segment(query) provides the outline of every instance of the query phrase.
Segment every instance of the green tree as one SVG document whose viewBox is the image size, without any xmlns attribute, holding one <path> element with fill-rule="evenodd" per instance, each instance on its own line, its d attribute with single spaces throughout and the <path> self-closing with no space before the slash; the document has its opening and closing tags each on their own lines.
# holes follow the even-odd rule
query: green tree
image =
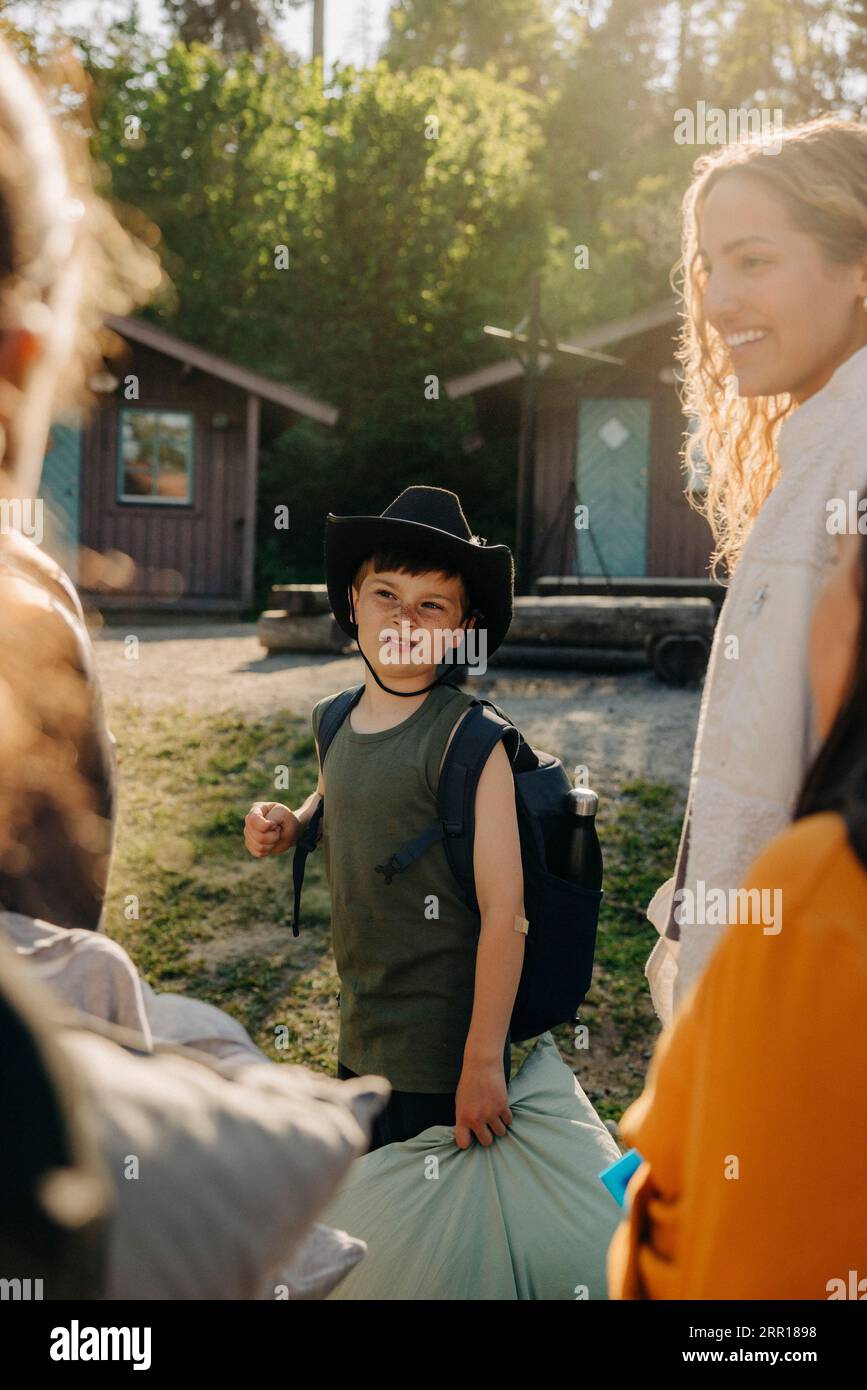
<svg viewBox="0 0 867 1390">
<path fill-rule="evenodd" d="M 528 275 L 545 257 L 549 229 L 536 174 L 541 136 L 538 101 L 479 72 L 340 70 L 324 91 L 313 70 L 273 48 L 226 57 L 208 46 L 176 45 L 142 63 L 128 50 L 123 62 L 91 68 L 102 101 L 96 145 L 121 203 L 136 206 L 159 227 L 175 297 L 152 310 L 170 330 L 273 376 L 297 383 L 340 406 L 344 418 L 337 440 L 305 427 L 274 449 L 274 464 L 263 473 L 263 517 L 273 500 L 289 502 L 294 519 L 309 497 L 309 522 L 288 536 L 295 562 L 318 566 L 324 480 L 330 507 L 351 509 L 367 499 L 378 509 L 408 481 L 450 481 L 483 497 L 491 487 L 478 454 L 469 484 L 461 441 L 470 426 L 471 410 L 448 401 L 442 385 L 448 376 L 478 363 L 482 323 L 519 318 Z M 503 510 L 502 489 L 495 490 L 496 509 Z"/>
<path fill-rule="evenodd" d="M 851 5 L 815 0 L 730 0 L 724 17 L 717 15 L 713 43 L 715 58 L 714 101 L 721 106 L 780 106 L 787 124 L 814 116 L 845 101 L 846 73 L 856 55 L 853 48 L 847 60 L 847 18 Z"/>
<path fill-rule="evenodd" d="M 297 8 L 304 0 L 163 0 L 163 7 L 179 39 L 186 44 L 205 43 L 229 53 L 257 51 L 274 38 L 271 22 L 274 17 L 290 8 Z"/>
<path fill-rule="evenodd" d="M 538 91 L 545 86 L 558 62 L 560 46 L 574 22 L 569 9 L 550 0 L 396 0 L 388 15 L 388 33 L 383 55 L 391 67 L 408 72 L 423 66 L 463 67 L 481 70 L 490 67 L 498 76 Z"/>
<path fill-rule="evenodd" d="M 410 480 L 457 486 L 483 535 L 509 535 L 514 463 L 513 440 L 466 455 L 462 439 L 473 427 L 472 407 L 447 401 L 441 386 L 449 376 L 503 357 L 504 347 L 479 336 L 483 323 L 514 324 L 524 315 L 529 272 L 542 269 L 545 319 L 560 334 L 640 309 L 665 294 L 678 247 L 679 203 L 699 149 L 674 144 L 674 114 L 681 105 L 780 105 L 789 121 L 842 101 L 860 82 L 853 60 L 867 31 L 863 0 L 791 0 L 611 0 L 604 11 L 534 0 L 404 0 L 393 5 L 384 61 L 371 70 L 336 69 L 324 87 L 312 68 L 257 36 L 230 41 L 213 25 L 162 53 L 148 51 L 132 22 L 85 51 L 101 103 L 96 144 L 122 202 L 141 209 L 159 227 L 175 297 L 150 311 L 177 333 L 278 378 L 298 383 L 341 407 L 341 427 L 333 435 L 305 423 L 272 442 L 262 473 L 262 554 L 273 569 L 291 565 L 297 578 L 318 576 L 324 510 L 377 509 Z M 279 502 L 289 502 L 292 521 L 286 545 L 265 527 Z M 576 267 L 576 246 L 588 246 L 589 268 Z"/>
</svg>

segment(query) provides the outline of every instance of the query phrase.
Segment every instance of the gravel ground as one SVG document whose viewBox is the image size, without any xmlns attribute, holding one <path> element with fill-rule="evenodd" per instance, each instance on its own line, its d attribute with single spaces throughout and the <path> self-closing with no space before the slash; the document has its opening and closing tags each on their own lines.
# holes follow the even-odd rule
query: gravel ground
<svg viewBox="0 0 867 1390">
<path fill-rule="evenodd" d="M 466 688 L 500 705 L 535 745 L 555 753 L 570 765 L 586 765 L 591 784 L 603 785 L 635 776 L 668 783 L 686 793 L 701 692 L 664 686 L 649 670 L 608 675 L 499 668 L 467 680 Z M 360 680 L 365 669 L 359 657 L 297 654 L 268 656 L 250 624 L 209 622 L 188 623 L 105 627 L 95 638 L 97 662 L 110 720 L 119 703 L 129 700 L 150 708 L 175 704 L 209 711 L 238 710 L 255 718 L 284 708 L 305 718 L 318 700 Z M 138 655 L 131 660 L 131 630 L 138 640 Z M 115 735 L 122 739 L 122 727 L 114 727 Z"/>
</svg>

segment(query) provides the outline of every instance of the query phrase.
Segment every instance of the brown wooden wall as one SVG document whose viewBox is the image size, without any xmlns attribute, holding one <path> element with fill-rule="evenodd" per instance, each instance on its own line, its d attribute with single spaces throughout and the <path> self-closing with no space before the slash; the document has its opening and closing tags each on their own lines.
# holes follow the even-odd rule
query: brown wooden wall
<svg viewBox="0 0 867 1390">
<path fill-rule="evenodd" d="M 651 429 L 648 492 L 646 571 L 648 576 L 693 578 L 707 576 L 712 537 L 706 521 L 691 508 L 685 497 L 679 458 L 685 424 L 675 387 L 662 385 L 658 377 L 659 368 L 673 361 L 668 332 L 657 332 L 650 341 L 640 345 L 640 355 L 625 367 L 600 369 L 569 380 L 549 378 L 540 383 L 534 499 L 534 579 L 544 575 L 572 575 L 575 569 L 574 488 L 578 441 L 579 403 L 583 397 L 643 397 L 651 400 Z"/>
<path fill-rule="evenodd" d="M 532 575 L 533 579 L 543 575 L 572 575 L 575 570 L 574 487 L 576 471 L 578 396 L 574 383 L 543 383 L 540 388 L 537 419 L 536 460 L 533 518 L 534 537 Z"/>
<path fill-rule="evenodd" d="M 116 549 L 136 562 L 136 578 L 127 592 L 133 595 L 164 594 L 158 573 L 169 570 L 180 574 L 181 597 L 240 599 L 244 508 L 245 434 L 246 395 L 242 390 L 195 370 L 185 375 L 184 364 L 135 344 L 125 360 L 111 369 L 122 381 L 133 372 L 140 378 L 140 399 L 126 402 L 122 386 L 91 415 L 84 439 L 82 474 L 81 543 L 101 553 Z M 196 420 L 191 505 L 169 506 L 117 501 L 119 413 L 125 406 L 190 411 Z M 210 419 L 216 412 L 231 417 L 227 430 L 213 430 Z"/>
</svg>

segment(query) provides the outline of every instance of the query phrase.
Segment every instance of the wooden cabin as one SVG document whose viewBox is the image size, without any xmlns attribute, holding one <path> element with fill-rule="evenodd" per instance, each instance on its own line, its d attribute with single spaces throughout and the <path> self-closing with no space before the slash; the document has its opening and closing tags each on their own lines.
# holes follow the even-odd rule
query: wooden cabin
<svg viewBox="0 0 867 1390">
<path fill-rule="evenodd" d="M 100 608 L 171 608 L 178 611 L 237 614 L 253 604 L 257 484 L 260 443 L 302 416 L 333 426 L 338 414 L 332 406 L 235 364 L 141 320 L 114 316 L 107 323 L 126 343 L 126 356 L 111 359 L 90 382 L 99 404 L 86 419 L 70 417 L 53 425 L 43 472 L 42 491 L 52 523 L 47 546 L 65 564 L 83 592 L 97 591 Z"/>
<path fill-rule="evenodd" d="M 680 457 L 686 423 L 676 391 L 674 350 L 678 321 L 676 301 L 671 299 L 633 316 L 601 325 L 568 340 L 575 347 L 621 357 L 622 365 L 602 364 L 559 352 L 543 358 L 544 372 L 538 384 L 534 478 L 531 513 L 531 572 L 520 584 L 523 592 L 600 592 L 609 580 L 613 591 L 703 593 L 712 543 L 708 523 L 687 503 Z M 450 398 L 473 397 L 482 438 L 514 438 L 517 461 L 524 390 L 524 367 L 511 358 L 447 382 Z"/>
</svg>

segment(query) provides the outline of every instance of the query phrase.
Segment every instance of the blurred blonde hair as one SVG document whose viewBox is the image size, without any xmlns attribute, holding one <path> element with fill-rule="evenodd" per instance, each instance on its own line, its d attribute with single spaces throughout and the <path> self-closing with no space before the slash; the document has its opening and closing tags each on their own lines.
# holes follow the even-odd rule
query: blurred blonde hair
<svg viewBox="0 0 867 1390">
<path fill-rule="evenodd" d="M 753 179 L 781 199 L 795 228 L 815 238 L 829 264 L 850 264 L 867 253 L 867 128 L 852 120 L 829 115 L 782 131 L 779 153 L 765 153 L 761 140 L 733 144 L 695 161 L 693 178 L 682 203 L 682 256 L 677 268 L 684 302 L 684 319 L 677 356 L 684 367 L 683 406 L 697 424 L 685 443 L 684 457 L 690 483 L 703 476 L 707 484 L 704 496 L 691 487 L 687 494 L 691 504 L 708 518 L 716 545 L 710 560 L 715 577 L 722 566 L 732 573 L 754 519 L 780 477 L 776 444 L 780 425 L 795 407 L 790 395 L 742 398 L 727 390 L 726 379 L 732 375 L 729 355 L 721 336 L 705 322 L 703 310 L 702 275 L 698 252 L 698 218 L 705 200 L 718 180 L 733 172 Z"/>
<path fill-rule="evenodd" d="M 72 57 L 55 58 L 42 75 L 44 90 L 0 36 L 0 336 L 25 328 L 38 340 L 39 350 L 20 387 L 0 378 L 0 499 L 36 496 L 49 423 L 58 408 L 88 401 L 87 380 L 118 341 L 102 327 L 106 312 L 124 313 L 149 298 L 162 278 L 157 257 L 145 242 L 127 232 L 95 189 L 87 139 L 86 79 Z M 0 906 L 33 905 L 32 915 L 49 915 L 52 884 L 71 881 L 85 907 L 103 893 L 111 839 L 93 746 L 105 731 L 101 707 L 87 670 L 88 641 L 80 608 L 69 583 L 48 556 L 14 532 L 0 536 Z"/>
<path fill-rule="evenodd" d="M 90 401 L 86 381 L 118 341 L 104 329 L 105 313 L 125 313 L 150 298 L 161 280 L 159 261 L 145 241 L 124 229 L 106 201 L 95 193 L 88 140 L 87 80 L 71 53 L 56 55 L 39 76 L 27 70 L 0 36 L 0 333 L 24 327 L 40 338 L 40 356 L 22 392 L 7 382 L 0 383 L 0 414 L 12 427 L 18 491 L 35 496 L 48 423 L 58 409 Z M 156 230 L 143 224 L 144 236 L 155 243 Z"/>
</svg>

